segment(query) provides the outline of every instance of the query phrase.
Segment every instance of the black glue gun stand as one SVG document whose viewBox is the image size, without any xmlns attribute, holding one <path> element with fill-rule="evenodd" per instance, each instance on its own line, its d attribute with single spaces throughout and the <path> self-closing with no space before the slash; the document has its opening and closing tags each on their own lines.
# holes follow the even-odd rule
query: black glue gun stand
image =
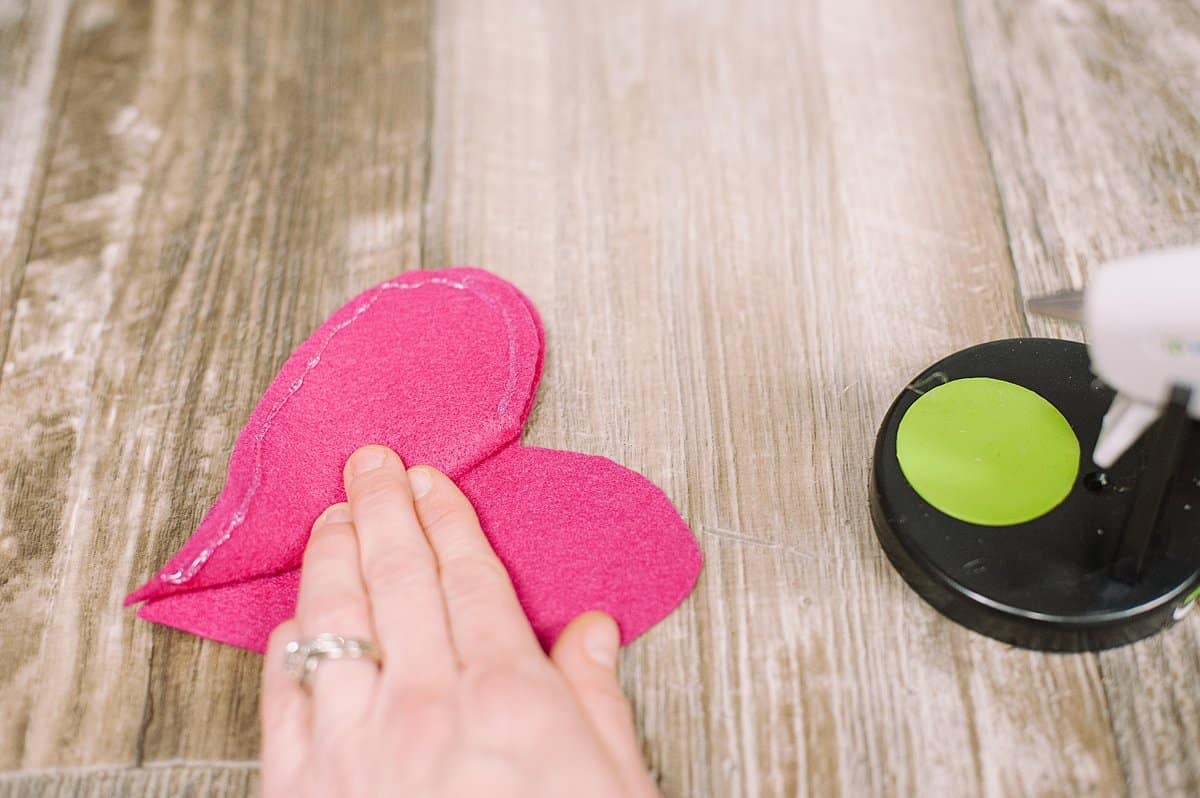
<svg viewBox="0 0 1200 798">
<path fill-rule="evenodd" d="M 870 487 L 873 521 L 878 539 L 894 567 L 922 598 L 953 620 L 977 632 L 1022 647 L 1050 651 L 1097 650 L 1136 641 L 1168 627 L 1188 613 L 1200 595 L 1200 425 L 1186 414 L 1190 391 L 1179 386 L 1166 398 L 1162 417 L 1110 469 L 1100 470 L 1091 459 L 1102 421 L 1115 395 L 1091 374 L 1085 345 L 1061 340 L 1029 338 L 990 342 L 955 353 L 918 374 L 896 399 L 883 421 L 876 441 Z M 1077 478 L 1066 499 L 1047 513 L 1018 525 L 988 526 L 952 518 L 923 499 L 905 477 L 897 456 L 897 431 L 907 411 L 932 386 L 975 376 L 1007 381 L 1037 393 L 1061 411 L 1079 439 L 1080 460 Z"/>
</svg>

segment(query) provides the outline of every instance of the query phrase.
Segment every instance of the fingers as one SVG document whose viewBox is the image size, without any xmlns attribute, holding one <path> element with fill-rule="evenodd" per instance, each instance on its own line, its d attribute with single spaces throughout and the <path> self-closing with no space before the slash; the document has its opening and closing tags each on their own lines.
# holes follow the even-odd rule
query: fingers
<svg viewBox="0 0 1200 798">
<path fill-rule="evenodd" d="M 619 647 L 619 632 L 616 622 L 608 615 L 598 612 L 589 612 L 575 618 L 563 631 L 553 646 L 551 658 L 566 679 L 634 795 L 659 795 L 651 781 L 641 754 L 634 729 L 632 710 L 619 685 L 616 669 Z"/>
<path fill-rule="evenodd" d="M 263 664 L 262 689 L 260 699 L 260 714 L 262 733 L 262 776 L 264 796 L 290 795 L 307 756 L 310 718 L 308 697 L 301 686 L 285 671 L 284 664 L 286 643 L 300 637 L 300 625 L 293 619 L 285 622 L 275 629 L 270 638 Z"/>
<path fill-rule="evenodd" d="M 419 467 L 410 470 L 410 481 L 417 496 L 416 511 L 439 563 L 440 582 L 453 644 L 463 665 L 529 656 L 540 656 L 541 650 L 519 603 L 508 575 L 483 533 L 475 513 L 468 500 L 449 478 L 431 467 Z"/>
<path fill-rule="evenodd" d="M 349 505 L 343 503 L 330 506 L 315 523 L 305 551 L 296 612 L 302 638 L 309 639 L 324 632 L 367 641 L 374 641 L 370 607 L 360 572 L 358 543 Z M 368 660 L 342 660 L 321 663 L 309 680 L 314 700 L 313 719 L 318 728 L 344 729 L 344 718 L 360 716 L 368 705 L 377 681 L 377 666 Z"/>
<path fill-rule="evenodd" d="M 437 563 L 416 514 L 404 465 L 395 453 L 383 446 L 366 446 L 353 453 L 345 468 L 345 483 L 358 541 L 362 576 L 368 594 L 378 641 L 384 655 L 383 679 L 398 678 L 411 687 L 448 683 L 453 674 L 455 665 L 438 578 Z"/>
</svg>

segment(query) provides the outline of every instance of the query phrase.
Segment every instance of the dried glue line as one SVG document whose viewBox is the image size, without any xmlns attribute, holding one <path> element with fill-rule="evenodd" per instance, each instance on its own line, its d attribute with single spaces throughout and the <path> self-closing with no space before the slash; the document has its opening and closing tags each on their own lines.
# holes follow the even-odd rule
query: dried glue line
<svg viewBox="0 0 1200 798">
<path fill-rule="evenodd" d="M 219 537 L 200 551 L 187 567 L 159 575 L 162 581 L 174 585 L 184 584 L 196 576 L 216 551 L 230 539 L 235 531 L 244 521 L 251 501 L 261 484 L 262 472 L 261 454 L 263 441 L 270 429 L 276 416 L 300 389 L 311 372 L 321 363 L 323 355 L 336 336 L 371 309 L 387 290 L 412 290 L 432 284 L 470 292 L 489 306 L 504 322 L 508 341 L 509 371 L 505 390 L 497 406 L 497 415 L 502 419 L 506 414 L 517 387 L 516 338 L 511 318 L 501 302 L 489 293 L 470 284 L 469 278 L 458 281 L 437 277 L 432 277 L 414 282 L 402 282 L 392 281 L 381 284 L 375 292 L 365 303 L 358 306 L 351 317 L 338 324 L 323 341 L 316 354 L 308 360 L 303 373 L 292 382 L 287 393 L 271 410 L 254 436 L 255 444 L 254 466 L 250 487 Z"/>
</svg>

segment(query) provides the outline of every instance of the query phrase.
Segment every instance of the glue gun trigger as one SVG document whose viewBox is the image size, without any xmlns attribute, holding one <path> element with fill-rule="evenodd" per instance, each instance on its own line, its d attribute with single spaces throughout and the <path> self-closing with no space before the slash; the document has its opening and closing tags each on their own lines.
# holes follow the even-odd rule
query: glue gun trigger
<svg viewBox="0 0 1200 798">
<path fill-rule="evenodd" d="M 1108 468 L 1138 440 L 1149 426 L 1158 418 L 1161 409 L 1118 393 L 1104 417 L 1099 435 L 1093 455 L 1093 460 L 1100 468 Z"/>
</svg>

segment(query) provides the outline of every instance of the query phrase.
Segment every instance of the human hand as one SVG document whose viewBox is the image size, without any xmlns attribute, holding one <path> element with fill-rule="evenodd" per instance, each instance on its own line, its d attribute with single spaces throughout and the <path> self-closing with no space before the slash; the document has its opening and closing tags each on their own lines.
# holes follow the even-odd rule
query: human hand
<svg viewBox="0 0 1200 798">
<path fill-rule="evenodd" d="M 490 796 L 646 797 L 659 795 L 640 757 L 629 706 L 615 677 L 619 638 L 615 621 L 602 613 L 584 613 L 564 630 L 547 659 L 521 609 L 505 569 L 492 550 L 467 499 L 448 478 L 430 467 L 406 469 L 398 456 L 382 446 L 358 449 L 344 469 L 348 502 L 332 506 L 315 522 L 304 558 L 296 617 L 274 630 L 264 663 L 262 702 L 264 796 Z M 321 662 L 305 689 L 283 670 L 285 644 L 325 632 L 373 642 L 383 658 L 381 668 L 366 659 Z"/>
</svg>

